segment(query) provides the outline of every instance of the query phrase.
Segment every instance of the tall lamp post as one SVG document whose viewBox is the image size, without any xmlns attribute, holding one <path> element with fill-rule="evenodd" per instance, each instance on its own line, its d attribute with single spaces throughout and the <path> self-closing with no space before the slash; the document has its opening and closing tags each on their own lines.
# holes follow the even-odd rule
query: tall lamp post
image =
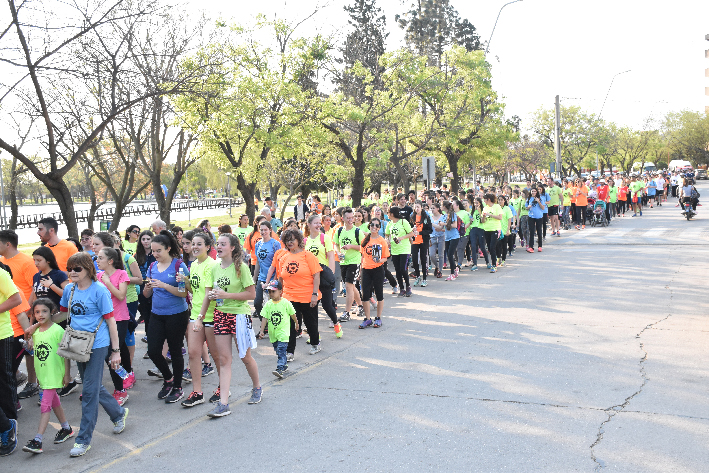
<svg viewBox="0 0 709 473">
<path fill-rule="evenodd" d="M 503 9 L 508 5 L 519 2 L 524 0 L 514 0 L 503 5 L 500 9 L 490 37 L 488 41 L 485 53 L 486 56 L 489 50 L 489 46 L 492 38 L 494 34 L 495 29 L 500 16 Z"/>
<path fill-rule="evenodd" d="M 632 70 L 627 70 L 618 73 L 614 75 L 608 89 L 600 112 L 598 117 L 599 121 L 600 121 L 605 105 L 614 81 L 616 77 L 620 75 L 631 71 Z M 598 172 L 599 171 L 598 148 L 596 145 L 596 171 Z M 599 179 L 602 176 L 598 175 Z M 611 171 L 612 173 L 612 168 Z"/>
</svg>

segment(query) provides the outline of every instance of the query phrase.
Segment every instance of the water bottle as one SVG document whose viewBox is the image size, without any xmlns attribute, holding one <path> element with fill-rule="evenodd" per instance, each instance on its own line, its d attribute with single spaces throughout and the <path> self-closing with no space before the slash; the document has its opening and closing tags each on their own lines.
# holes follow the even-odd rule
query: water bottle
<svg viewBox="0 0 709 473">
<path fill-rule="evenodd" d="M 118 375 L 124 380 L 128 378 L 129 374 L 120 364 L 114 371 Z"/>
<path fill-rule="evenodd" d="M 28 342 L 22 338 L 20 339 L 21 343 L 24 349 L 27 353 L 28 355 L 33 356 L 34 351 L 33 350 L 30 346 Z"/>
<path fill-rule="evenodd" d="M 183 268 L 179 268 L 179 273 L 181 277 L 181 279 L 178 283 L 178 291 L 181 292 L 186 292 L 186 288 L 185 275 Z"/>
<path fill-rule="evenodd" d="M 218 298 L 215 301 L 215 303 L 216 307 L 220 307 L 223 306 L 225 300 Z M 219 286 L 214 285 L 214 290 L 220 290 Z"/>
</svg>

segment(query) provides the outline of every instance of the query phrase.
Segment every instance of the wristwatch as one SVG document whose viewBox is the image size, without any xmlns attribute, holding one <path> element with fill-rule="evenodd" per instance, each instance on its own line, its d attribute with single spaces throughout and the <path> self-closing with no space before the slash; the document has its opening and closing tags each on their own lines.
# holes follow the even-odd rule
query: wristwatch
<svg viewBox="0 0 709 473">
<path fill-rule="evenodd" d="M 120 348 L 117 348 L 113 349 L 112 347 L 112 353 L 118 353 L 120 352 Z"/>
</svg>

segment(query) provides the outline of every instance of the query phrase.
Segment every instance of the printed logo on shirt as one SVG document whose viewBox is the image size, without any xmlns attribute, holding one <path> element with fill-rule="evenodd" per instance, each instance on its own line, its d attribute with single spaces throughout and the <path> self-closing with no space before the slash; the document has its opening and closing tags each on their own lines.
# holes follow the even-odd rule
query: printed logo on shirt
<svg viewBox="0 0 709 473">
<path fill-rule="evenodd" d="M 353 241 L 348 237 L 346 237 L 341 240 L 341 244 L 342 246 L 349 245 L 353 244 Z"/>
<path fill-rule="evenodd" d="M 193 274 L 190 278 L 191 285 L 193 289 L 193 290 L 198 288 L 200 285 L 200 283 L 201 279 L 199 275 L 195 274 Z"/>
<path fill-rule="evenodd" d="M 263 261 L 268 257 L 268 252 L 262 245 L 262 248 L 261 246 L 257 255 L 260 260 Z"/>
<path fill-rule="evenodd" d="M 222 288 L 228 287 L 231 283 L 230 278 L 226 277 L 227 276 L 223 276 L 217 279 L 217 285 Z"/>
<path fill-rule="evenodd" d="M 310 252 L 315 256 L 318 257 L 319 255 L 319 250 L 318 246 L 312 245 L 306 249 Z"/>
<path fill-rule="evenodd" d="M 35 353 L 38 359 L 43 362 L 47 360 L 49 356 L 51 349 L 51 347 L 47 344 L 43 342 L 36 346 L 35 349 Z"/>
<path fill-rule="evenodd" d="M 395 237 L 399 235 L 400 229 L 396 226 L 392 226 L 391 230 L 390 231 L 391 235 Z"/>
<path fill-rule="evenodd" d="M 366 251 L 371 257 L 373 261 L 373 262 L 377 263 L 381 261 L 382 251 L 382 246 L 377 244 L 375 244 L 367 247 Z"/>
<path fill-rule="evenodd" d="M 280 325 L 283 319 L 283 315 L 277 312 L 274 312 L 271 316 L 271 321 L 274 327 L 276 327 Z"/>
<path fill-rule="evenodd" d="M 299 268 L 299 264 L 297 262 L 293 261 L 293 262 L 288 263 L 286 267 L 286 271 L 290 274 L 295 274 L 297 273 Z"/>
<path fill-rule="evenodd" d="M 85 315 L 87 310 L 85 305 L 81 301 L 77 301 L 72 303 L 71 311 L 72 315 L 72 316 L 79 315 Z"/>
</svg>

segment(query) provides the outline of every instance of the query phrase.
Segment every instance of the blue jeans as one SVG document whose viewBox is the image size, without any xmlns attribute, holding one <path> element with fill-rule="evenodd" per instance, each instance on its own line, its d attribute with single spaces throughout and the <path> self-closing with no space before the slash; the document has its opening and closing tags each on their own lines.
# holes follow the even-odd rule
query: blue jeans
<svg viewBox="0 0 709 473">
<path fill-rule="evenodd" d="M 487 249 L 485 239 L 485 233 L 483 229 L 476 227 L 472 227 L 469 236 L 470 241 L 473 264 L 477 266 L 478 253 L 478 249 L 482 251 L 486 264 L 490 263 Z"/>
<path fill-rule="evenodd" d="M 277 370 L 285 370 L 287 367 L 287 358 L 286 360 L 287 352 L 288 342 L 275 341 L 273 345 L 278 358 L 277 365 Z"/>
<path fill-rule="evenodd" d="M 99 404 L 103 407 L 112 422 L 117 422 L 123 416 L 125 409 L 119 405 L 112 395 L 105 388 L 102 383 L 104 365 L 109 353 L 109 346 L 99 348 L 94 348 L 89 361 L 77 363 L 80 375 L 83 381 L 82 402 L 82 415 L 80 427 L 76 443 L 90 445 L 97 420 Z"/>
</svg>

